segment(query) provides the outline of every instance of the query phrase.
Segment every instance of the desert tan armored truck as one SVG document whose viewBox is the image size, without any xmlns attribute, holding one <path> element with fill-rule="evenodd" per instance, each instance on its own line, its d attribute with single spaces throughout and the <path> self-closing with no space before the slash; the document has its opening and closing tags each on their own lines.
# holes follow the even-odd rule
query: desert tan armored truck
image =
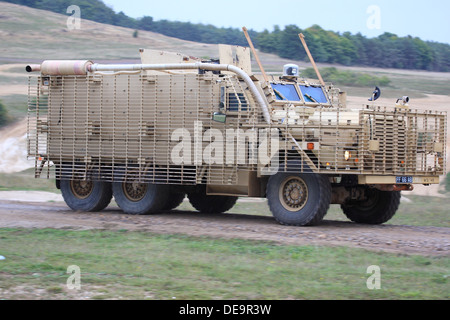
<svg viewBox="0 0 450 320">
<path fill-rule="evenodd" d="M 299 226 L 314 225 L 321 222 L 331 204 L 340 204 L 345 215 L 351 220 L 358 223 L 381 224 L 390 220 L 398 209 L 401 191 L 412 190 L 415 184 L 425 185 L 438 184 L 440 175 L 445 173 L 446 114 L 442 112 L 411 110 L 406 96 L 389 107 L 378 106 L 375 101 L 379 92 L 357 109 L 346 108 L 345 95 L 332 85 L 302 78 L 296 65 L 286 65 L 281 75 L 254 74 L 251 69 L 250 48 L 220 45 L 219 59 L 200 59 L 181 54 L 140 49 L 142 64 L 97 64 L 90 61 L 44 61 L 41 65 L 27 65 L 27 71 L 41 73 L 29 77 L 28 156 L 35 160 L 36 177 L 54 178 L 68 206 L 74 210 L 97 211 L 104 209 L 113 197 L 123 211 L 130 214 L 149 214 L 176 208 L 186 196 L 198 211 L 206 213 L 221 213 L 231 209 L 239 197 L 253 197 L 266 198 L 275 219 L 282 224 Z"/>
</svg>

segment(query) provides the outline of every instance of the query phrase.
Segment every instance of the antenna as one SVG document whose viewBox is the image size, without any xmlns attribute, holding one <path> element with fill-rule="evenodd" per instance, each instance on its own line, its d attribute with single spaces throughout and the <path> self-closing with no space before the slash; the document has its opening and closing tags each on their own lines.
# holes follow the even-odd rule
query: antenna
<svg viewBox="0 0 450 320">
<path fill-rule="evenodd" d="M 248 33 L 248 31 L 246 27 L 244 26 L 242 29 L 248 42 L 251 49 L 254 55 L 259 67 L 266 82 L 270 82 L 269 81 L 267 74 L 266 74 L 257 54 L 256 50 L 253 45 L 252 41 Z"/>
<path fill-rule="evenodd" d="M 300 32 L 299 37 L 310 60 L 321 84 L 324 88 L 325 86 L 325 84 L 318 69 L 312 56 L 306 43 L 304 35 L 301 33 Z"/>
</svg>

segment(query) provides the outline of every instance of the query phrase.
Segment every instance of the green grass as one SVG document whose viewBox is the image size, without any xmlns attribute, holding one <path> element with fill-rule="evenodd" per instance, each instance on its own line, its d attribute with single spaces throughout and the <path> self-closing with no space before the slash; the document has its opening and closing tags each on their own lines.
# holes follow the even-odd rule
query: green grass
<svg viewBox="0 0 450 320">
<path fill-rule="evenodd" d="M 443 76 L 439 77 L 435 75 L 425 73 L 422 75 L 417 74 L 413 76 L 407 74 L 391 73 L 387 71 L 382 72 L 374 72 L 370 73 L 375 77 L 387 77 L 390 81 L 389 86 L 380 86 L 382 93 L 382 97 L 394 99 L 399 98 L 406 95 L 413 99 L 425 98 L 427 94 L 440 95 L 450 95 L 450 84 L 449 79 Z M 355 86 L 344 86 L 340 88 L 352 96 L 370 97 L 371 91 L 373 89 L 370 85 L 363 88 Z M 325 81 L 329 81 L 326 78 Z"/>
<path fill-rule="evenodd" d="M 450 199 L 448 196 L 444 198 L 420 196 L 406 196 L 413 202 L 403 203 L 401 205 L 398 213 L 388 224 L 404 225 L 427 226 L 450 227 L 449 211 Z"/>
<path fill-rule="evenodd" d="M 14 191 L 18 190 L 33 191 L 43 191 L 59 193 L 59 191 L 56 187 L 54 179 L 34 179 L 34 168 L 32 168 L 18 173 L 0 173 L 0 191 Z"/>
<path fill-rule="evenodd" d="M 386 224 L 399 225 L 424 226 L 450 227 L 450 220 L 448 216 L 448 208 L 450 205 L 450 197 L 441 198 L 433 197 L 410 196 L 406 195 L 412 202 L 402 202 L 399 209 L 393 219 Z M 229 211 L 235 214 L 242 214 L 253 215 L 272 216 L 266 201 L 259 202 L 239 202 Z M 324 220 L 343 221 L 349 221 L 342 211 L 339 205 L 331 205 L 327 214 Z M 192 211 L 196 210 L 187 202 L 184 202 L 177 210 L 183 210 Z"/>
<path fill-rule="evenodd" d="M 398 75 L 391 75 L 390 78 L 392 82 L 392 87 L 399 89 L 408 89 L 412 91 L 416 94 L 425 94 L 446 95 L 450 95 L 450 83 L 448 79 L 442 79 L 431 77 L 425 73 L 422 77 L 418 76 L 410 77 L 412 76 Z"/>
<path fill-rule="evenodd" d="M 52 299 L 62 299 L 70 297 L 71 292 L 66 288 L 68 265 L 78 265 L 81 270 L 81 289 L 79 293 L 92 299 L 259 299 L 444 299 L 450 298 L 448 280 L 450 259 L 375 253 L 358 249 L 305 246 L 281 246 L 273 243 L 238 240 L 222 240 L 169 235 L 158 235 L 142 232 L 112 231 L 89 231 L 0 229 L 0 254 L 7 258 L 0 262 L 0 299 L 37 298 L 30 293 L 15 293 L 17 286 L 44 290 L 39 298 Z M 366 288 L 367 268 L 371 265 L 378 265 L 381 269 L 381 290 L 370 290 Z"/>
</svg>

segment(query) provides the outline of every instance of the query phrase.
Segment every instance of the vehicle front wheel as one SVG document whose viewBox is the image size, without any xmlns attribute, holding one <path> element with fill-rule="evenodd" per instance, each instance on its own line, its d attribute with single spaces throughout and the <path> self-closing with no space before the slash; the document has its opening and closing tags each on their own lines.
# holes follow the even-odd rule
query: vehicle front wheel
<svg viewBox="0 0 450 320">
<path fill-rule="evenodd" d="M 328 210 L 331 202 L 331 184 L 326 176 L 310 173 L 294 174 L 281 172 L 270 177 L 267 186 L 267 198 L 270 209 L 275 219 L 280 223 L 284 225 L 295 226 L 306 226 L 317 225 L 322 221 Z"/>
</svg>

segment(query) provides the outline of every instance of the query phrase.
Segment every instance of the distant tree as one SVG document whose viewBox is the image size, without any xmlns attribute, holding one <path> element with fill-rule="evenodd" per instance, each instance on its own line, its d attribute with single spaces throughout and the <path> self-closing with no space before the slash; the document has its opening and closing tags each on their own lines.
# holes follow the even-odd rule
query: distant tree
<svg viewBox="0 0 450 320">
<path fill-rule="evenodd" d="M 276 37 L 266 29 L 263 32 L 259 33 L 257 37 L 259 45 L 260 50 L 264 52 L 276 52 L 277 50 L 277 44 Z"/>
<path fill-rule="evenodd" d="M 0 126 L 1 126 L 5 125 L 8 121 L 8 114 L 5 106 L 3 105 L 1 101 L 0 102 Z"/>
<path fill-rule="evenodd" d="M 154 26 L 153 23 L 153 18 L 149 16 L 144 16 L 144 17 L 138 20 L 137 22 L 138 28 L 144 30 L 148 31 L 152 31 Z"/>
<path fill-rule="evenodd" d="M 284 30 L 280 33 L 278 43 L 279 48 L 278 49 L 278 53 L 280 57 L 293 59 L 300 60 L 304 59 L 305 55 L 298 35 L 302 30 L 298 27 L 294 25 L 287 25 Z"/>
<path fill-rule="evenodd" d="M 136 20 L 127 16 L 126 16 L 122 11 L 117 14 L 114 14 L 114 11 L 111 17 L 112 23 L 114 25 L 130 28 L 134 28 L 137 27 L 138 23 Z"/>
</svg>

